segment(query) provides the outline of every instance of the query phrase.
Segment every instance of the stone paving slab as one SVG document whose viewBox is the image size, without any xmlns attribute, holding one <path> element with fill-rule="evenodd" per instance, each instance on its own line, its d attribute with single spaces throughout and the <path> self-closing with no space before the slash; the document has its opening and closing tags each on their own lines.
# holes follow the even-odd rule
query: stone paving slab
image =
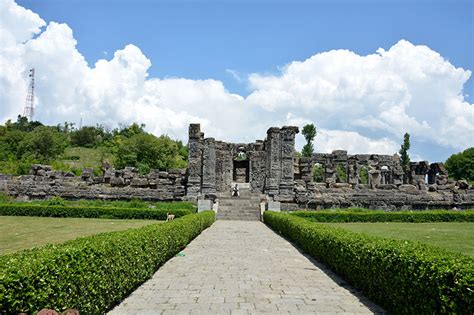
<svg viewBox="0 0 474 315">
<path fill-rule="evenodd" d="M 285 314 L 385 314 L 384 310 L 359 294 L 342 280 L 320 264 L 302 254 L 290 243 L 260 222 L 226 221 L 217 221 L 194 240 L 183 250 L 184 256 L 177 256 L 171 259 L 156 272 L 153 277 L 142 285 L 120 304 L 108 314 L 258 314 L 262 313 Z"/>
</svg>

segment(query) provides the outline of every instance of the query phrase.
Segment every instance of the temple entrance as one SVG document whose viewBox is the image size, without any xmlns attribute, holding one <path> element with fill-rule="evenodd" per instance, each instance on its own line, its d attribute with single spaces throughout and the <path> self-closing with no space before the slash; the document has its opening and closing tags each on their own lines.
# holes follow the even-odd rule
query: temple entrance
<svg viewBox="0 0 474 315">
<path fill-rule="evenodd" d="M 239 183 L 249 183 L 249 160 L 234 160 L 233 163 L 233 181 Z"/>
</svg>

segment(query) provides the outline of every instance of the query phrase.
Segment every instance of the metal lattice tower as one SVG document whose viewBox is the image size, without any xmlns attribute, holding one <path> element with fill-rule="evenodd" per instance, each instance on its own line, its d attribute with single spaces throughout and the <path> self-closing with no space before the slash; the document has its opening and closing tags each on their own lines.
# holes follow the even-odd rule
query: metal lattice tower
<svg viewBox="0 0 474 315">
<path fill-rule="evenodd" d="M 34 78 L 35 70 L 36 69 L 32 68 L 29 71 L 29 75 L 30 81 L 28 89 L 28 91 L 25 104 L 23 116 L 28 118 L 29 122 L 33 121 L 34 111 Z"/>
</svg>

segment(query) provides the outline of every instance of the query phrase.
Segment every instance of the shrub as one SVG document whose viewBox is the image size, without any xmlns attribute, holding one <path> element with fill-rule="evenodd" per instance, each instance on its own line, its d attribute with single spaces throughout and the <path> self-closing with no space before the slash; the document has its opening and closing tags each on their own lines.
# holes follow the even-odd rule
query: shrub
<svg viewBox="0 0 474 315">
<path fill-rule="evenodd" d="M 82 206 L 71 206 L 51 205 L 53 206 L 19 203 L 5 203 L 0 205 L 0 215 L 21 216 L 59 217 L 95 218 L 128 219 L 144 219 L 165 220 L 168 212 L 173 214 L 177 217 L 181 217 L 190 214 L 191 210 L 179 209 L 154 209 L 146 208 L 142 209 L 136 208 L 122 208 Z"/>
<path fill-rule="evenodd" d="M 182 202 L 171 202 L 173 203 L 160 202 L 154 203 L 155 209 L 185 209 L 190 211 L 194 213 L 195 212 L 197 211 L 197 208 L 195 204 L 191 202 L 187 202 L 186 201 Z"/>
<path fill-rule="evenodd" d="M 163 224 L 153 224 L 141 228 L 118 232 L 104 233 L 88 237 L 81 238 L 58 245 L 51 245 L 41 248 L 18 252 L 0 257 L 0 309 L 8 314 L 23 312 L 31 313 L 46 308 L 62 311 L 68 308 L 78 309 L 82 314 L 99 314 L 104 313 L 122 300 L 142 283 L 151 277 L 158 268 L 181 250 L 194 238 L 214 222 L 214 212 L 209 211 L 191 215 Z"/>
<path fill-rule="evenodd" d="M 418 223 L 423 222 L 474 222 L 474 211 L 455 211 L 441 210 L 419 211 L 413 212 L 407 211 L 395 212 L 373 211 L 371 210 L 367 211 L 356 209 L 349 211 L 300 211 L 292 212 L 292 215 L 301 217 L 316 222 L 414 222 Z"/>
<path fill-rule="evenodd" d="M 48 200 L 47 204 L 51 206 L 65 206 L 66 204 L 65 200 L 63 198 L 55 196 Z"/>
<path fill-rule="evenodd" d="M 2 203 L 6 203 L 11 201 L 12 199 L 9 195 L 3 192 L 0 192 L 0 202 Z"/>
<path fill-rule="evenodd" d="M 326 264 L 335 272 L 347 280 L 350 284 L 363 291 L 365 295 L 394 314 L 426 314 L 443 313 L 474 314 L 473 274 L 474 260 L 470 257 L 449 252 L 439 248 L 415 242 L 380 238 L 308 221 L 297 216 L 266 211 L 264 215 L 265 222 L 275 230 L 293 241 L 304 251 Z"/>
</svg>

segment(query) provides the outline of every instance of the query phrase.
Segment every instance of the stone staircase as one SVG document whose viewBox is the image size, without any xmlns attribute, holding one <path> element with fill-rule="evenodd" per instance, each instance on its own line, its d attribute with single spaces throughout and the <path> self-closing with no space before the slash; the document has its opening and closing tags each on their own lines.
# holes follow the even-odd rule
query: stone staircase
<svg viewBox="0 0 474 315">
<path fill-rule="evenodd" d="M 226 194 L 222 193 L 218 195 L 219 203 L 217 217 L 217 219 L 222 220 L 254 221 L 260 221 L 260 195 L 258 194 L 251 193 L 248 185 L 243 184 L 239 184 L 240 197 L 231 197 L 230 192 Z"/>
</svg>

